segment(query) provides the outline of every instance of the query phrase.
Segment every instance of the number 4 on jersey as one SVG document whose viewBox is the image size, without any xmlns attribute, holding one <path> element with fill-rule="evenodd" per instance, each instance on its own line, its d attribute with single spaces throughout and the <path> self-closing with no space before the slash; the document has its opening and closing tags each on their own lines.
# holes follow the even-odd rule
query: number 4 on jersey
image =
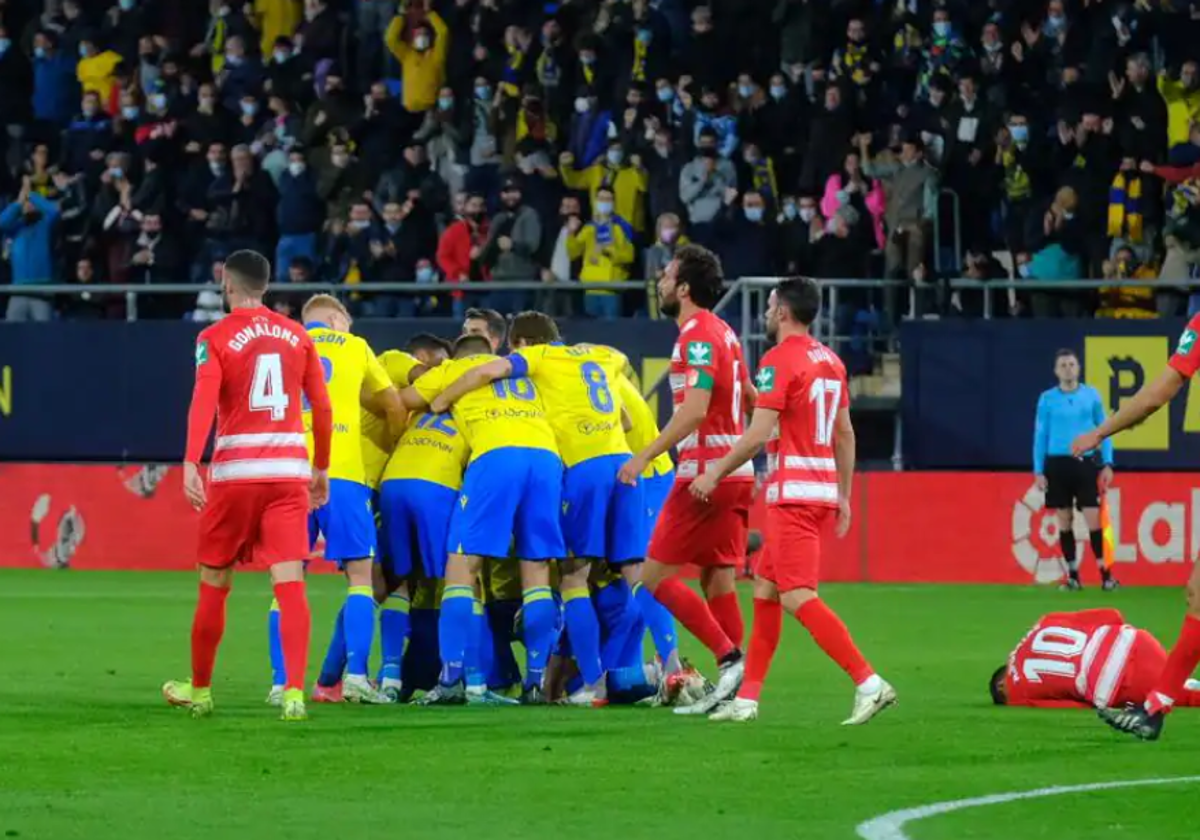
<svg viewBox="0 0 1200 840">
<path fill-rule="evenodd" d="M 279 353 L 266 353 L 257 356 L 250 392 L 250 410 L 255 411 L 269 411 L 271 420 L 280 421 L 285 418 L 289 402 L 289 397 L 285 390 L 281 358 Z"/>
</svg>

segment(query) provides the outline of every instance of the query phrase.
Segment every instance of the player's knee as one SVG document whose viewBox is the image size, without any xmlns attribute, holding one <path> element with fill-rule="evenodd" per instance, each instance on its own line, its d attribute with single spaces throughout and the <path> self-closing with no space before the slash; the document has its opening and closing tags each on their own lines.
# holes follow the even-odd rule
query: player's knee
<svg viewBox="0 0 1200 840">
<path fill-rule="evenodd" d="M 815 589 L 803 588 L 793 589 L 779 594 L 779 599 L 784 608 L 790 613 L 795 613 L 805 604 L 819 597 Z"/>
<path fill-rule="evenodd" d="M 298 582 L 304 580 L 304 565 L 302 561 L 290 561 L 288 562 L 276 564 L 271 567 L 271 574 L 272 582 L 276 584 Z"/>
<path fill-rule="evenodd" d="M 522 560 L 520 564 L 520 575 L 523 589 L 535 587 L 550 586 L 550 569 L 548 563 Z"/>
<path fill-rule="evenodd" d="M 232 581 L 232 568 L 217 568 L 202 566 L 200 568 L 200 579 L 205 585 L 216 588 L 227 589 L 231 587 Z"/>
<path fill-rule="evenodd" d="M 1064 508 L 1056 510 L 1056 516 L 1060 529 L 1072 527 L 1073 515 L 1073 509 L 1069 508 Z"/>
<path fill-rule="evenodd" d="M 445 581 L 447 585 L 474 586 L 482 564 L 481 558 L 458 554 L 451 554 L 448 559 L 446 568 Z"/>
<path fill-rule="evenodd" d="M 641 564 L 640 573 L 640 581 L 646 589 L 653 593 L 658 587 L 670 574 L 670 568 L 654 560 L 648 560 Z"/>
<path fill-rule="evenodd" d="M 349 561 L 344 564 L 347 578 L 350 586 L 355 587 L 374 587 L 373 572 L 373 562 L 367 558 L 358 560 Z"/>
<path fill-rule="evenodd" d="M 762 600 L 779 600 L 779 592 L 777 586 L 770 581 L 760 578 L 756 578 L 753 587 L 753 594 L 755 599 Z"/>
<path fill-rule="evenodd" d="M 619 571 L 626 582 L 631 588 L 637 583 L 642 580 L 642 575 L 643 563 L 639 562 L 631 562 L 621 566 Z"/>
<path fill-rule="evenodd" d="M 736 591 L 736 578 L 735 571 L 732 567 L 706 568 L 702 575 L 701 582 L 706 598 L 710 600 Z"/>
</svg>

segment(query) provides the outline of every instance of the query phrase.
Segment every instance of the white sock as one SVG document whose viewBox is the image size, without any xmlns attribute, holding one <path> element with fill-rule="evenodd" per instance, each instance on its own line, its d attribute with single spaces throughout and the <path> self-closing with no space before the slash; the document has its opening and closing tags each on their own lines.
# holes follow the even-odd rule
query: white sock
<svg viewBox="0 0 1200 840">
<path fill-rule="evenodd" d="M 873 674 L 857 686 L 857 691 L 864 694 L 871 694 L 881 690 L 883 683 L 882 679 L 876 674 Z"/>
</svg>

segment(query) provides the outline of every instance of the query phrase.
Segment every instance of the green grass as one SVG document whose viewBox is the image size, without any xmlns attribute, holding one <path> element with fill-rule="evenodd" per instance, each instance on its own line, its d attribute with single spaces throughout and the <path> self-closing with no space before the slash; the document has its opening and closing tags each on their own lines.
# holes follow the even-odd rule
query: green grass
<svg viewBox="0 0 1200 840">
<path fill-rule="evenodd" d="M 186 676 L 189 626 L 195 586 L 190 574 L 1 572 L 0 585 L 0 836 L 52 840 L 111 838 L 327 838 L 335 836 L 552 837 L 605 840 L 641 838 L 852 838 L 857 823 L 886 811 L 957 798 L 1055 785 L 1194 774 L 1200 717 L 1186 710 L 1172 717 L 1165 740 L 1151 746 L 1121 739 L 1088 713 L 994 709 L 985 692 L 986 679 L 1037 616 L 1051 609 L 1116 603 L 1129 619 L 1172 641 L 1183 609 L 1177 590 L 1126 590 L 1108 598 L 1093 589 L 1077 596 L 1036 589 L 914 586 L 830 586 L 826 593 L 878 669 L 897 686 L 901 705 L 867 727 L 851 730 L 838 725 L 849 709 L 852 688 L 793 622 L 787 627 L 756 725 L 722 726 L 652 710 L 358 708 L 314 706 L 306 725 L 282 725 L 263 703 L 268 685 L 264 616 L 270 593 L 266 578 L 246 576 L 235 587 L 215 688 L 217 717 L 199 722 L 163 705 L 157 689 L 166 678 Z M 1190 840 L 1196 836 L 1195 785 L 1091 793 L 963 811 L 911 824 L 913 840 L 1049 838 L 1056 840 Z M 312 582 L 317 659 L 340 598 L 341 581 L 327 575 Z M 686 652 L 703 662 L 689 638 Z"/>
</svg>

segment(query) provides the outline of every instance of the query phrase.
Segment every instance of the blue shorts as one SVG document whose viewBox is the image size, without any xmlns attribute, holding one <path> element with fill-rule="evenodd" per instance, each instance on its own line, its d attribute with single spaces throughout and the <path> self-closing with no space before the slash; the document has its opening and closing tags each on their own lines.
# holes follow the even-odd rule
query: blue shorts
<svg viewBox="0 0 1200 840">
<path fill-rule="evenodd" d="M 417 479 L 394 479 L 383 482 L 380 489 L 380 509 L 382 520 L 382 543 L 386 552 L 385 568 L 396 577 L 404 578 L 410 575 L 419 562 L 426 579 L 440 579 L 444 577 L 447 558 L 446 548 L 450 522 L 458 497 L 458 492 L 444 485 Z"/>
<path fill-rule="evenodd" d="M 521 447 L 506 447 L 487 452 L 474 460 L 467 467 L 461 492 L 451 520 L 448 547 L 450 553 L 499 558 L 508 557 L 515 543 L 516 556 L 523 560 L 548 560 L 562 558 L 565 554 L 559 518 L 562 496 L 562 464 L 557 454 L 546 450 Z"/>
<path fill-rule="evenodd" d="M 328 502 L 309 515 L 310 545 L 315 545 L 319 533 L 325 537 L 324 558 L 341 564 L 347 561 L 374 558 L 376 554 L 376 529 L 372 504 L 372 490 L 367 486 L 353 481 L 335 478 L 330 480 L 330 493 Z"/>
<path fill-rule="evenodd" d="M 621 483 L 617 477 L 620 467 L 632 457 L 627 454 L 613 454 L 588 459 L 566 469 L 564 473 L 562 527 L 566 547 L 575 557 L 606 560 L 613 564 L 643 559 L 648 538 L 641 480 L 634 487 Z"/>
<path fill-rule="evenodd" d="M 675 481 L 675 474 L 673 470 L 664 474 L 642 478 L 644 503 L 649 526 L 647 536 L 652 532 L 667 497 Z"/>
</svg>

